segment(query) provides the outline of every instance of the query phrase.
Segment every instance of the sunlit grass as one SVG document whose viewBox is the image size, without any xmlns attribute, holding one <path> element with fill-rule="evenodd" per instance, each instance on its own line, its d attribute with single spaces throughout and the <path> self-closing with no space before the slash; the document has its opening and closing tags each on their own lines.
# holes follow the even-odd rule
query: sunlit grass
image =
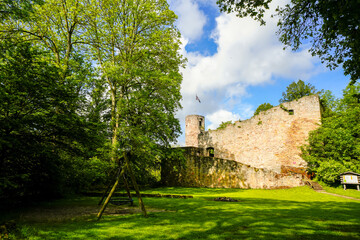
<svg viewBox="0 0 360 240">
<path fill-rule="evenodd" d="M 22 220 L 18 222 L 23 232 L 23 236 L 32 239 L 360 239 L 360 202 L 318 193 L 306 187 L 289 189 L 275 190 L 210 189 L 206 188 L 159 188 L 143 191 L 148 193 L 193 195 L 194 198 L 185 199 L 171 198 L 143 198 L 149 212 L 149 218 L 144 218 L 141 213 L 124 215 L 104 214 L 102 221 L 96 221 L 95 214 L 80 216 L 76 218 L 58 221 L 40 221 Z M 98 198 L 78 198 L 74 200 L 63 200 L 52 203 L 56 207 L 73 205 L 74 209 L 80 206 L 93 206 L 97 209 Z M 239 200 L 239 202 L 221 202 L 213 201 L 214 197 L 225 196 Z"/>
</svg>

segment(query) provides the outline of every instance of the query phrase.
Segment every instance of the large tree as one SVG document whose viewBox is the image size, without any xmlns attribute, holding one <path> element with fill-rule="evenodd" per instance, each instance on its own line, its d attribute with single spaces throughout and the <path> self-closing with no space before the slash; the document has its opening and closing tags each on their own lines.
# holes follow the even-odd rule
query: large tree
<svg viewBox="0 0 360 240">
<path fill-rule="evenodd" d="M 309 96 L 318 93 L 314 86 L 313 86 L 309 83 L 305 84 L 304 81 L 300 80 L 299 79 L 296 83 L 295 81 L 288 86 L 287 87 L 286 92 L 283 92 L 282 95 L 284 97 L 279 100 L 280 103 L 294 101 L 292 100 L 297 100 L 305 96 Z"/>
<path fill-rule="evenodd" d="M 179 33 L 174 26 L 176 15 L 169 9 L 166 1 L 152 1 L 138 0 L 134 1 L 122 0 L 115 1 L 93 1 L 85 18 L 88 24 L 85 41 L 89 43 L 91 54 L 99 67 L 103 78 L 108 86 L 111 100 L 111 116 L 112 140 L 113 147 L 121 151 L 132 148 L 133 154 L 142 155 L 143 166 L 146 159 L 151 155 L 155 155 L 159 145 L 168 146 L 170 142 L 175 140 L 180 130 L 178 120 L 174 118 L 174 113 L 180 106 L 180 86 L 182 78 L 179 72 L 179 68 L 183 62 L 178 52 L 180 44 L 179 39 Z"/>
<path fill-rule="evenodd" d="M 360 2 L 357 0 L 340 0 L 336 1 L 322 0 L 306 0 L 300 1 L 296 0 L 292 0 L 288 5 L 277 7 L 277 14 L 279 17 L 278 27 L 279 26 L 278 32 L 280 39 L 286 46 L 290 46 L 294 51 L 298 49 L 302 43 L 310 41 L 312 45 L 310 52 L 314 55 L 319 56 L 322 61 L 326 63 L 329 68 L 333 69 L 342 64 L 345 74 L 351 76 L 351 83 L 355 83 L 360 77 Z M 265 11 L 267 11 L 272 0 L 260 0 L 256 1 L 250 0 L 218 0 L 217 2 L 221 10 L 227 12 L 237 12 L 237 16 L 242 17 L 250 16 L 265 25 L 264 16 Z"/>
<path fill-rule="evenodd" d="M 133 184 L 138 193 L 135 179 L 132 173 L 132 169 L 139 170 L 143 173 L 154 167 L 154 164 L 159 163 L 163 147 L 169 147 L 171 142 L 175 140 L 180 131 L 179 122 L 174 116 L 176 110 L 180 108 L 180 86 L 182 78 L 179 72 L 179 68 L 183 62 L 182 58 L 179 52 L 180 43 L 179 39 L 180 35 L 174 25 L 177 16 L 170 10 L 166 0 L 95 0 L 88 6 L 85 16 L 85 20 L 88 24 L 84 39 L 88 44 L 92 58 L 100 68 L 101 76 L 109 90 L 111 102 L 112 159 L 129 172 Z M 118 181 L 117 180 L 98 216 L 100 218 L 103 211 Z M 139 204 L 141 205 L 145 216 L 146 212 L 139 194 Z"/>
</svg>

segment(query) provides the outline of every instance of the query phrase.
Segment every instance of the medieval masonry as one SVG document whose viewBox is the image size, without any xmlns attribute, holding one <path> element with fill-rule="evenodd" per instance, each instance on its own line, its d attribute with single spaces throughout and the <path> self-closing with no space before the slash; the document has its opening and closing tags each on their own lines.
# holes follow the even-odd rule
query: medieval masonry
<svg viewBox="0 0 360 240">
<path fill-rule="evenodd" d="M 318 95 L 304 97 L 298 100 L 282 104 L 262 112 L 248 120 L 240 121 L 228 125 L 222 129 L 205 131 L 205 117 L 198 115 L 190 115 L 186 117 L 185 139 L 186 143 L 184 150 L 186 159 L 184 163 L 174 166 L 174 161 L 168 161 L 168 166 L 164 165 L 162 170 L 163 182 L 168 185 L 210 187 L 253 188 L 282 188 L 300 186 L 304 184 L 303 180 L 307 163 L 300 156 L 301 152 L 300 147 L 305 144 L 310 131 L 315 130 L 321 122 L 321 109 Z"/>
</svg>

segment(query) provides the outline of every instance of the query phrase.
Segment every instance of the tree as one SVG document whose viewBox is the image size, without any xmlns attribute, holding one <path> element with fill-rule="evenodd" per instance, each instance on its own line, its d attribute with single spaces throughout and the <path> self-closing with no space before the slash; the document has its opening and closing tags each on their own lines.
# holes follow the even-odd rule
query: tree
<svg viewBox="0 0 360 240">
<path fill-rule="evenodd" d="M 348 87 L 344 90 L 344 95 L 342 99 L 340 99 L 334 113 L 328 117 L 322 119 L 322 124 L 320 128 L 310 133 L 309 140 L 309 145 L 305 145 L 302 149 L 303 153 L 302 156 L 308 163 L 309 171 L 316 173 L 317 179 L 329 184 L 336 184 L 339 180 L 339 174 L 346 171 L 360 172 L 360 117 L 360 84 L 356 84 Z"/>
<path fill-rule="evenodd" d="M 326 118 L 331 116 L 336 113 L 336 109 L 338 106 L 339 101 L 338 100 L 330 90 L 325 90 L 327 91 L 321 90 L 319 93 L 321 108 L 322 106 L 322 113 L 321 111 L 322 118 Z"/>
<path fill-rule="evenodd" d="M 85 38 L 90 45 L 91 55 L 100 67 L 101 74 L 110 90 L 112 142 L 114 149 L 120 150 L 131 149 L 134 155 L 142 156 L 142 167 L 149 157 L 153 160 L 159 149 L 158 144 L 168 146 L 170 142 L 175 140 L 180 131 L 179 122 L 174 116 L 175 111 L 180 107 L 180 86 L 182 78 L 179 72 L 179 67 L 184 63 L 178 52 L 180 46 L 179 33 L 174 26 L 176 15 L 169 9 L 166 1 L 146 1 L 142 0 L 132 1 L 116 0 L 118 1 L 93 1 L 85 18 L 89 25 Z"/>
<path fill-rule="evenodd" d="M 291 83 L 287 88 L 285 93 L 284 91 L 282 94 L 283 98 L 282 97 L 279 101 L 280 103 L 289 102 L 295 100 L 297 100 L 305 96 L 309 96 L 318 93 L 314 86 L 313 87 L 310 83 L 306 84 L 301 80 L 299 80 L 296 82 Z"/>
<path fill-rule="evenodd" d="M 91 57 L 100 68 L 101 76 L 109 90 L 111 103 L 111 120 L 110 124 L 112 135 L 112 161 L 128 169 L 132 182 L 136 184 L 135 179 L 132 175 L 132 169 L 143 174 L 158 165 L 159 166 L 164 147 L 169 147 L 171 142 L 180 134 L 180 125 L 174 114 L 180 107 L 180 86 L 182 79 L 179 69 L 184 61 L 178 51 L 180 47 L 179 33 L 174 24 L 177 16 L 170 10 L 166 0 L 155 1 L 137 0 L 114 0 L 102 1 L 98 0 L 89 5 L 84 18 L 88 24 L 84 39 L 88 43 Z M 141 197 L 138 202 L 142 205 Z M 101 217 L 102 210 L 98 216 Z"/>
<path fill-rule="evenodd" d="M 360 77 L 360 33 L 358 29 L 360 28 L 360 11 L 360 2 L 356 0 L 342 0 L 338 1 L 316 0 L 306 0 L 302 1 L 292 0 L 283 7 L 277 7 L 277 14 L 279 17 L 278 27 L 279 25 L 278 33 L 282 42 L 287 46 L 291 47 L 295 51 L 300 47 L 303 42 L 311 41 L 312 46 L 309 51 L 314 55 L 319 56 L 322 62 L 325 62 L 331 70 L 342 64 L 345 75 L 350 75 L 352 84 L 356 82 Z M 237 1 L 233 0 L 218 0 L 217 2 L 221 11 L 229 13 L 235 11 L 239 17 L 245 17 L 249 16 L 257 20 L 262 24 L 265 24 L 263 17 L 272 0 L 260 0 L 258 1 L 244 0 Z"/>
<path fill-rule="evenodd" d="M 257 109 L 255 110 L 254 115 L 254 116 L 259 114 L 261 111 L 265 111 L 270 109 L 273 108 L 273 105 L 272 105 L 268 103 L 264 103 L 260 105 L 259 105 Z"/>
</svg>

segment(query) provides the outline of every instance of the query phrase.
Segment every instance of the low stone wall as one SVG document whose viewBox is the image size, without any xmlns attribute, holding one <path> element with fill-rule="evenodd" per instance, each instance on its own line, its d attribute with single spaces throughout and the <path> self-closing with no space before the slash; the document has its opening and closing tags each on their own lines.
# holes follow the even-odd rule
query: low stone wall
<svg viewBox="0 0 360 240">
<path fill-rule="evenodd" d="M 173 160 L 163 161 L 162 168 L 162 183 L 167 186 L 199 187 L 222 188 L 258 188 L 265 189 L 282 188 L 295 187 L 304 185 L 303 180 L 302 182 L 303 176 L 300 172 L 287 171 L 283 173 L 278 173 L 268 170 L 249 166 L 236 161 L 203 156 L 199 155 L 199 148 L 187 147 L 182 149 L 184 149 L 185 163 L 181 164 L 182 163 Z"/>
</svg>

